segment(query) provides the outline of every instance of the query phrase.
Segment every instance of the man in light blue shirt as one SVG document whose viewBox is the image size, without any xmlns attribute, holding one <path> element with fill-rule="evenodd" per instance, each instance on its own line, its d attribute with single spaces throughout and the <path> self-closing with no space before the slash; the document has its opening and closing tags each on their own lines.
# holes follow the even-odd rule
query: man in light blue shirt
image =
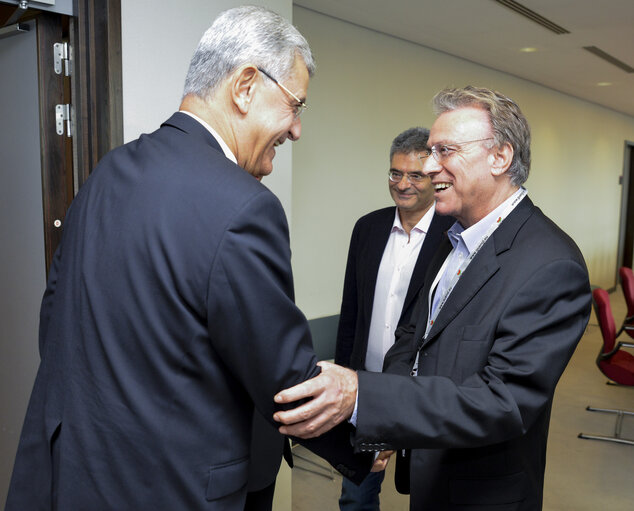
<svg viewBox="0 0 634 511">
<path fill-rule="evenodd" d="M 384 373 L 354 372 L 336 366 L 323 364 L 321 375 L 277 395 L 278 403 L 309 397 L 313 399 L 291 411 L 275 413 L 284 433 L 301 436 L 317 435 L 356 412 L 354 446 L 360 451 L 410 450 L 410 509 L 442 511 L 460 509 L 534 511 L 542 508 L 546 447 L 550 413 L 556 385 L 587 325 L 592 305 L 586 264 L 576 244 L 532 203 L 523 187 L 530 167 L 530 132 L 526 118 L 513 100 L 494 90 L 470 87 L 440 91 L 433 100 L 438 116 L 430 131 L 429 154 L 422 169 L 430 177 L 435 190 L 436 212 L 456 218 L 451 238 L 443 242 L 429 267 L 411 327 L 400 329 L 396 342 L 385 357 Z"/>
</svg>

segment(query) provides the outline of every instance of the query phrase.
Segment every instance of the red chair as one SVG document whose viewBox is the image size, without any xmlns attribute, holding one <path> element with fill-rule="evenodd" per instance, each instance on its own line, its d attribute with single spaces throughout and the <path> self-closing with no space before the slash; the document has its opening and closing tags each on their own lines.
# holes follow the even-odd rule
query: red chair
<svg viewBox="0 0 634 511">
<path fill-rule="evenodd" d="M 630 267 L 621 267 L 619 270 L 619 274 L 623 293 L 627 307 L 627 314 L 622 326 L 617 334 L 617 338 L 624 330 L 629 336 L 634 338 L 634 273 Z"/>
<path fill-rule="evenodd" d="M 634 348 L 634 344 L 621 342 L 616 342 L 617 333 L 608 294 L 604 289 L 596 288 L 592 291 L 593 303 L 603 340 L 603 344 L 596 361 L 597 365 L 602 373 L 617 385 L 634 386 L 634 356 L 622 348 Z M 634 416 L 634 412 L 622 410 L 596 408 L 588 406 L 586 410 L 615 414 L 617 417 L 613 436 L 591 435 L 580 433 L 579 438 L 602 440 L 630 445 L 634 445 L 634 440 L 627 439 L 621 437 L 622 419 L 627 416 Z"/>
</svg>

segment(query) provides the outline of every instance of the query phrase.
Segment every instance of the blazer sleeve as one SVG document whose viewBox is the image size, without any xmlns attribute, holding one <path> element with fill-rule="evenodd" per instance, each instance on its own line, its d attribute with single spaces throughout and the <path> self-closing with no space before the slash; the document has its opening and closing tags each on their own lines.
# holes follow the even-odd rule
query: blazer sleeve
<svg viewBox="0 0 634 511">
<path fill-rule="evenodd" d="M 278 392 L 314 376 L 319 372 L 306 319 L 294 302 L 288 228 L 281 204 L 271 193 L 265 191 L 256 195 L 236 216 L 225 233 L 212 266 L 209 278 L 207 300 L 209 336 L 222 361 L 245 389 L 264 418 L 277 427 L 271 416 L 280 407 L 274 403 L 273 396 Z M 353 479 L 363 478 L 369 471 L 371 463 L 367 456 L 353 455 L 348 426 L 342 424 L 326 435 L 307 443 L 309 448 L 326 459 L 338 470 Z"/>
<path fill-rule="evenodd" d="M 357 223 L 354 228 L 351 238 L 348 254 L 345 274 L 341 308 L 337 333 L 335 357 L 335 363 L 344 366 L 349 367 L 354 344 L 357 325 L 358 306 L 357 259 L 357 253 L 359 224 Z"/>
<path fill-rule="evenodd" d="M 207 303 L 209 336 L 213 345 L 226 365 L 247 391 L 264 417 L 271 417 L 275 410 L 273 396 L 281 390 L 314 376 L 319 372 L 306 319 L 294 303 L 293 285 L 287 224 L 281 206 L 271 193 L 257 193 L 236 216 L 225 232 L 213 262 L 208 285 Z"/>
<path fill-rule="evenodd" d="M 458 357 L 471 357 L 468 346 L 476 350 L 479 342 L 492 342 L 485 364 L 474 372 L 455 379 L 445 376 L 411 376 L 359 372 L 359 399 L 356 443 L 359 450 L 380 449 L 474 447 L 505 441 L 525 433 L 550 404 L 556 385 L 586 327 L 591 307 L 590 289 L 585 266 L 574 260 L 555 260 L 543 266 L 539 271 L 528 276 L 509 302 L 505 304 L 499 319 L 475 326 L 473 331 L 463 333 L 469 337 L 459 348 Z M 403 359 L 396 351 L 394 359 L 386 369 L 390 371 L 394 362 Z M 434 342 L 443 343 L 442 336 Z"/>
</svg>

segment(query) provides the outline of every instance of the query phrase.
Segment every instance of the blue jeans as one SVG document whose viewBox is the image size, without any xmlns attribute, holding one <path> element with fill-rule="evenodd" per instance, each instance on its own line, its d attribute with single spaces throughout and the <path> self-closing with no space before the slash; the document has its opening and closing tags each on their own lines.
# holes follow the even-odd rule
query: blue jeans
<svg viewBox="0 0 634 511">
<path fill-rule="evenodd" d="M 339 505 L 340 511 L 379 511 L 379 494 L 381 490 L 381 483 L 384 481 L 385 471 L 369 473 L 359 487 L 348 479 L 344 477 L 342 481 L 342 492 L 339 501 Z"/>
</svg>

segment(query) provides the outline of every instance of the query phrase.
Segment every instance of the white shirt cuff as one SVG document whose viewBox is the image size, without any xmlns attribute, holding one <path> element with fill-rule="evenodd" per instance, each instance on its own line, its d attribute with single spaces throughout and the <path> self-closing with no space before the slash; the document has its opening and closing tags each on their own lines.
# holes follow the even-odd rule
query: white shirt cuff
<svg viewBox="0 0 634 511">
<path fill-rule="evenodd" d="M 349 421 L 352 425 L 356 427 L 357 420 L 358 402 L 358 389 L 357 392 L 355 400 L 355 404 L 353 412 L 349 420 Z"/>
</svg>

